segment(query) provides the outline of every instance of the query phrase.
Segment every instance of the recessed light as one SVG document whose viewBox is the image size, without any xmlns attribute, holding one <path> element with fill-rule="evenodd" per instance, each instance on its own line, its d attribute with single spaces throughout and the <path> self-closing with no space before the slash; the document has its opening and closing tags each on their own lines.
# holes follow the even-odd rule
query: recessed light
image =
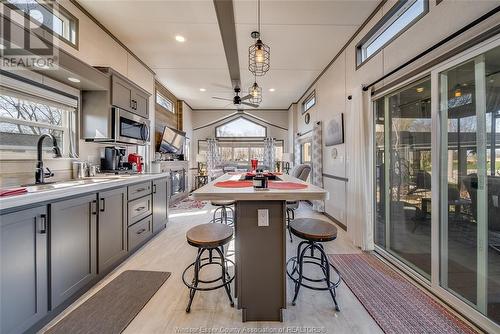
<svg viewBox="0 0 500 334">
<path fill-rule="evenodd" d="M 276 90 L 274 88 L 270 88 L 269 90 L 270 92 L 274 92 Z"/>
<path fill-rule="evenodd" d="M 79 79 L 71 77 L 69 77 L 68 80 L 75 83 L 80 83 L 81 81 Z"/>
<path fill-rule="evenodd" d="M 201 88 L 199 89 L 201 92 L 205 92 L 207 90 L 205 88 Z"/>
<path fill-rule="evenodd" d="M 417 87 L 416 90 L 416 92 L 421 93 L 424 91 L 424 87 Z"/>
<path fill-rule="evenodd" d="M 176 35 L 175 37 L 176 41 L 181 42 L 185 42 L 186 39 L 184 39 L 186 38 L 180 35 Z"/>
</svg>

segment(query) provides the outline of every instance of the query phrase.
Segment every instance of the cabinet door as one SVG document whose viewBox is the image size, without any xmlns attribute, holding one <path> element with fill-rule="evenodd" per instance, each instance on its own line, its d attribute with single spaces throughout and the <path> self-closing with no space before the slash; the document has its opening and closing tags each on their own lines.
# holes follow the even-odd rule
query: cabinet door
<svg viewBox="0 0 500 334">
<path fill-rule="evenodd" d="M 53 309 L 82 288 L 96 277 L 96 240 L 97 196 L 94 194 L 51 204 L 51 221 L 50 230 L 51 236 L 50 240 L 51 252 L 51 305 Z"/>
<path fill-rule="evenodd" d="M 132 89 L 130 85 L 124 80 L 115 75 L 114 75 L 112 79 L 112 104 L 117 107 L 130 111 L 134 111 L 132 108 Z"/>
<path fill-rule="evenodd" d="M 149 118 L 148 105 L 148 99 L 149 97 L 143 93 L 137 90 L 133 90 L 132 95 L 132 106 L 133 104 L 132 112 L 145 118 Z"/>
<path fill-rule="evenodd" d="M 157 233 L 165 227 L 168 220 L 168 178 L 161 178 L 153 181 L 153 233 Z"/>
<path fill-rule="evenodd" d="M 127 254 L 127 188 L 125 187 L 99 193 L 98 237 L 98 272 L 101 273 L 115 264 Z"/>
<path fill-rule="evenodd" d="M 23 332 L 40 320 L 48 311 L 47 283 L 48 276 L 47 269 L 47 222 L 46 207 L 44 206 L 0 216 L 0 314 L 0 333 L 19 333 Z"/>
</svg>

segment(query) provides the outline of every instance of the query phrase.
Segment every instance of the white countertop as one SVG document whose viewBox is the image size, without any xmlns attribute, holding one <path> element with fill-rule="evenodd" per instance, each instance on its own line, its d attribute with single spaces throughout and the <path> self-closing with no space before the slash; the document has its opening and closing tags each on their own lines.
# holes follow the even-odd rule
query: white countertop
<svg viewBox="0 0 500 334">
<path fill-rule="evenodd" d="M 303 189 L 284 190 L 278 189 L 256 190 L 252 187 L 238 188 L 229 188 L 217 187 L 213 184 L 220 181 L 237 180 L 241 179 L 241 174 L 236 175 L 232 175 L 228 173 L 220 177 L 195 191 L 191 195 L 194 199 L 203 200 L 235 200 L 239 201 L 248 200 L 291 200 L 323 200 L 328 199 L 329 193 L 324 189 L 305 182 L 285 174 L 278 176 L 282 181 L 300 183 L 309 185 Z"/>
<path fill-rule="evenodd" d="M 101 175 L 92 179 L 107 179 L 102 181 L 94 183 L 78 185 L 56 189 L 44 190 L 34 192 L 30 192 L 19 195 L 0 197 L 0 210 L 4 210 L 43 202 L 59 200 L 64 198 L 91 192 L 96 192 L 111 188 L 118 187 L 151 180 L 169 176 L 169 172 L 163 173 L 149 173 L 133 175 L 119 178 L 111 175 Z M 69 180 L 72 181 L 79 181 L 77 180 Z"/>
</svg>

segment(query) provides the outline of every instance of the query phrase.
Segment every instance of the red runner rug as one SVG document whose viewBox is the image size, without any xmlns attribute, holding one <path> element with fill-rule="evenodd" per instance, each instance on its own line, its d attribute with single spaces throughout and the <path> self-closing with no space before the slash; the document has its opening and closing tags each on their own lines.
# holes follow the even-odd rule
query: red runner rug
<svg viewBox="0 0 500 334">
<path fill-rule="evenodd" d="M 253 186 L 252 181 L 234 181 L 228 180 L 230 181 L 223 181 L 217 182 L 213 185 L 217 187 L 228 188 L 240 188 L 251 187 Z"/>
<path fill-rule="evenodd" d="M 340 271 L 343 280 L 384 332 L 392 334 L 413 333 L 477 333 L 476 331 L 442 305 L 411 283 L 405 278 L 372 255 L 364 253 L 362 254 L 351 254 L 329 255 L 330 260 Z"/>
</svg>

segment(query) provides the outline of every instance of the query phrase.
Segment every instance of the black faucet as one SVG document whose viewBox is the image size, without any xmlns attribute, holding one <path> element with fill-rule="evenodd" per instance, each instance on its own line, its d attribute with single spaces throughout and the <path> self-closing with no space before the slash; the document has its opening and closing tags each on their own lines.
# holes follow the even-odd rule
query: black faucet
<svg viewBox="0 0 500 334">
<path fill-rule="evenodd" d="M 58 147 L 56 138 L 50 134 L 44 134 L 39 137 L 37 145 L 37 163 L 35 173 L 35 184 L 43 184 L 46 177 L 48 178 L 54 176 L 48 167 L 46 173 L 44 170 L 42 156 L 42 149 L 44 138 L 48 138 L 52 139 L 53 143 L 53 150 L 55 154 L 55 157 L 61 157 L 61 152 L 59 147 Z"/>
</svg>

